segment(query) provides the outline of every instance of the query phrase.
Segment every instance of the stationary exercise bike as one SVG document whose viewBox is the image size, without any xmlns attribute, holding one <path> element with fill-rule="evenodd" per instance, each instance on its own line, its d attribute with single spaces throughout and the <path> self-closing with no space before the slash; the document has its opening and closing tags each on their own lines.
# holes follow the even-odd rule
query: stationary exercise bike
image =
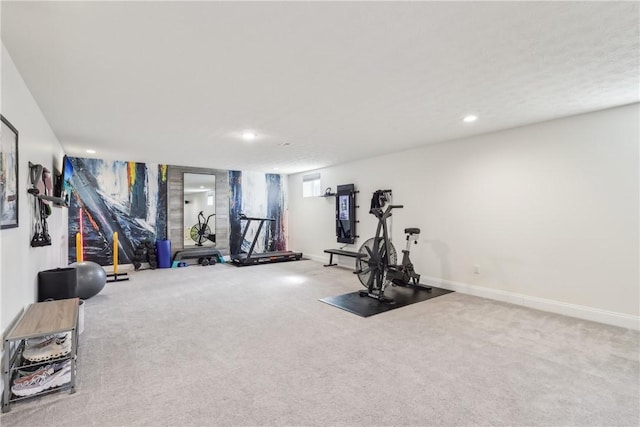
<svg viewBox="0 0 640 427">
<path fill-rule="evenodd" d="M 384 295 L 385 290 L 388 285 L 410 287 L 420 289 L 431 290 L 432 288 L 419 284 L 420 275 L 416 273 L 410 258 L 410 248 L 411 242 L 417 243 L 417 239 L 420 232 L 419 228 L 405 228 L 407 246 L 403 252 L 402 264 L 397 264 L 397 252 L 389 238 L 387 220 L 391 215 L 392 209 L 403 208 L 403 205 L 388 205 L 386 209 L 382 209 L 390 198 L 391 190 L 377 190 L 373 195 L 370 211 L 378 220 L 375 237 L 368 239 L 359 250 L 361 256 L 357 258 L 355 273 L 367 290 L 358 292 L 361 297 L 367 296 L 384 303 L 393 303 L 393 299 L 389 298 Z"/>
<path fill-rule="evenodd" d="M 404 250 L 402 250 L 403 256 L 401 265 L 389 265 L 387 269 L 387 279 L 390 280 L 393 285 L 404 286 L 419 286 L 430 290 L 430 287 L 425 287 L 419 284 L 420 274 L 416 273 L 413 265 L 410 259 L 410 247 L 411 243 L 417 244 L 420 232 L 420 228 L 405 228 L 406 240 L 406 246 Z"/>
<path fill-rule="evenodd" d="M 205 219 L 203 212 L 204 211 L 200 211 L 198 215 L 198 224 L 191 227 L 190 232 L 190 237 L 195 241 L 197 246 L 203 246 L 203 242 L 208 241 L 215 243 L 216 241 L 215 236 L 215 232 L 212 234 L 208 224 L 211 217 L 215 216 L 215 213 L 210 215 Z"/>
</svg>

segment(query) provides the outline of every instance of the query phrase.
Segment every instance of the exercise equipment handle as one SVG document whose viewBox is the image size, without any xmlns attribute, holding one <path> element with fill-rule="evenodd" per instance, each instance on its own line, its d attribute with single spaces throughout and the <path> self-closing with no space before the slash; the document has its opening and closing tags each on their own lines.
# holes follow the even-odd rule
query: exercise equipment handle
<svg viewBox="0 0 640 427">
<path fill-rule="evenodd" d="M 248 217 L 244 215 L 242 215 L 238 218 L 241 220 L 250 220 L 269 221 L 275 221 L 275 219 L 274 218 L 270 218 L 252 217 Z"/>
<path fill-rule="evenodd" d="M 118 270 L 118 266 L 119 258 L 118 249 L 119 245 L 118 236 L 118 232 L 114 232 L 113 235 L 113 273 L 117 278 Z"/>
<path fill-rule="evenodd" d="M 78 263 L 83 261 L 83 246 L 82 237 L 81 233 L 76 233 L 76 260 Z"/>
<path fill-rule="evenodd" d="M 390 208 L 394 209 L 395 208 L 402 208 L 405 206 L 401 205 L 390 205 Z"/>
</svg>

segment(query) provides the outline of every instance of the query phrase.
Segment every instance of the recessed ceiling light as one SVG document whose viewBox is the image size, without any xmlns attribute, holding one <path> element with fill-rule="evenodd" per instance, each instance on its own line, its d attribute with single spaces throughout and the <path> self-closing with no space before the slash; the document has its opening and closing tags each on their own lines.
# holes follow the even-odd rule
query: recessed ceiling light
<svg viewBox="0 0 640 427">
<path fill-rule="evenodd" d="M 277 170 L 276 171 L 280 169 L 278 167 L 274 167 L 273 170 Z"/>
<path fill-rule="evenodd" d="M 97 153 L 96 152 L 96 151 L 92 149 L 88 149 L 87 148 L 86 153 L 93 154 Z"/>
<path fill-rule="evenodd" d="M 253 132 L 247 131 L 242 134 L 242 138 L 247 141 L 251 141 L 256 139 L 257 135 Z"/>
<path fill-rule="evenodd" d="M 202 189 L 206 188 L 205 187 L 201 185 L 199 188 Z"/>
<path fill-rule="evenodd" d="M 478 118 L 477 116 L 473 115 L 468 115 L 464 117 L 463 121 L 467 123 L 475 122 Z"/>
</svg>

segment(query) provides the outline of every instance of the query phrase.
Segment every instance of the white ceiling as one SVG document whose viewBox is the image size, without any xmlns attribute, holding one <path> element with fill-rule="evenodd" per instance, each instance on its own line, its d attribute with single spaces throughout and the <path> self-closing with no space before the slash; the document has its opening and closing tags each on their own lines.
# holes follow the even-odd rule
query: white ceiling
<svg viewBox="0 0 640 427">
<path fill-rule="evenodd" d="M 2 2 L 2 40 L 68 155 L 87 156 L 85 149 L 97 149 L 95 157 L 231 169 L 292 173 L 360 159 L 398 150 L 639 101 L 639 2 L 558 2 L 534 3 L 516 2 L 224 2 Z M 259 138 L 249 144 L 238 137 L 246 129 L 254 130 Z M 463 125 L 461 118 L 471 111 L 480 117 L 476 123 Z"/>
</svg>

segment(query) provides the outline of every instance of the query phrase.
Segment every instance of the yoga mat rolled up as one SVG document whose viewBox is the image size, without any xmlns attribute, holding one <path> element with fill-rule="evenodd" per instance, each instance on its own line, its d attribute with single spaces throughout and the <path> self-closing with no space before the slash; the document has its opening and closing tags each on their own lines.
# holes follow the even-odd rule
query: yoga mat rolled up
<svg viewBox="0 0 640 427">
<path fill-rule="evenodd" d="M 168 240 L 156 240 L 156 250 L 157 254 L 158 268 L 171 268 L 171 242 Z"/>
</svg>

